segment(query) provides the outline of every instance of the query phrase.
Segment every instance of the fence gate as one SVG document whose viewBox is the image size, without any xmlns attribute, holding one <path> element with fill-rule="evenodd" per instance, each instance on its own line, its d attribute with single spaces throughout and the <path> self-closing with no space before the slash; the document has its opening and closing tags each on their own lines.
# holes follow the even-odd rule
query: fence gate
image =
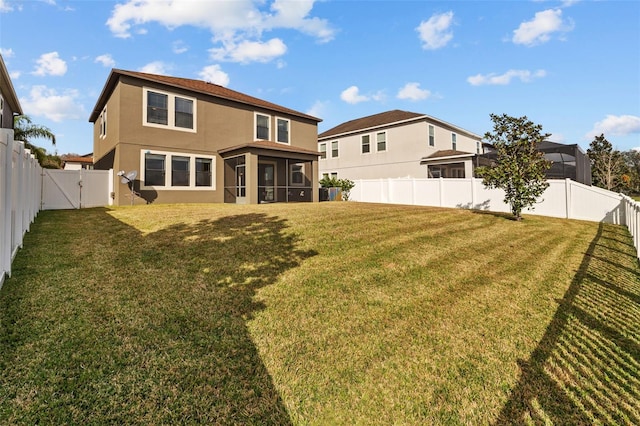
<svg viewBox="0 0 640 426">
<path fill-rule="evenodd" d="M 67 170 L 43 169 L 42 181 L 42 210 L 74 209 L 103 206 L 110 204 L 110 187 L 112 170 Z"/>
</svg>

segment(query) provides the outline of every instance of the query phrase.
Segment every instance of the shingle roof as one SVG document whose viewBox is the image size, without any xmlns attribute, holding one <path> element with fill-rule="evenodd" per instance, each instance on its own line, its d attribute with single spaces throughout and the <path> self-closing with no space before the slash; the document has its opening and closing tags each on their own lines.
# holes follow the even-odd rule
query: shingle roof
<svg viewBox="0 0 640 426">
<path fill-rule="evenodd" d="M 223 154 L 229 152 L 235 151 L 239 149 L 250 148 L 261 148 L 273 150 L 303 154 L 320 155 L 320 152 L 306 149 L 285 144 L 275 142 L 271 141 L 255 141 L 248 143 L 230 147 L 222 149 L 218 151 L 219 154 Z"/>
<path fill-rule="evenodd" d="M 428 156 L 423 158 L 424 159 L 431 159 L 448 157 L 461 156 L 475 155 L 475 154 L 457 150 L 439 150 Z"/>
<path fill-rule="evenodd" d="M 337 126 L 322 133 L 318 136 L 320 139 L 331 136 L 341 134 L 353 132 L 370 128 L 382 126 L 388 124 L 409 120 L 424 116 L 424 114 L 399 110 L 392 110 L 386 112 L 380 113 L 365 117 L 360 118 L 345 122 Z"/>
<path fill-rule="evenodd" d="M 89 119 L 90 122 L 95 122 L 112 91 L 119 80 L 119 76 L 128 76 L 177 88 L 189 90 L 193 92 L 233 101 L 248 105 L 307 119 L 318 122 L 323 121 L 316 117 L 260 99 L 227 88 L 219 85 L 199 80 L 144 73 L 117 69 L 113 69 L 97 102 Z"/>
</svg>

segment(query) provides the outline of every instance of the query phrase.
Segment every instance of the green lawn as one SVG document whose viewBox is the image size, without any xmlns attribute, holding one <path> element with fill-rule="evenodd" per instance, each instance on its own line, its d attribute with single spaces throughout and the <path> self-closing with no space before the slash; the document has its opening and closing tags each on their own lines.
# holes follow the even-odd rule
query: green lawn
<svg viewBox="0 0 640 426">
<path fill-rule="evenodd" d="M 41 212 L 14 262 L 13 275 L 0 291 L 0 424 L 382 424 L 640 424 L 640 271 L 628 231 L 620 226 L 528 216 L 520 223 L 504 215 L 432 208 L 335 202 L 317 204 L 148 206 Z"/>
</svg>

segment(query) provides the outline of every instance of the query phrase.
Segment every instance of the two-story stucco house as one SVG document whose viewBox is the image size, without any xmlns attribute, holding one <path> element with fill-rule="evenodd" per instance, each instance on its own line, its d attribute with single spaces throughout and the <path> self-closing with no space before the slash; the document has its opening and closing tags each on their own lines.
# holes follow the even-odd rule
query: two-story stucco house
<svg viewBox="0 0 640 426">
<path fill-rule="evenodd" d="M 94 125 L 94 169 L 113 169 L 129 177 L 132 183 L 122 184 L 126 179 L 114 176 L 114 205 L 145 202 L 172 203 L 184 202 L 231 203 L 256 203 L 318 200 L 318 168 L 317 133 L 318 118 L 204 81 L 113 69 L 89 119 Z"/>
<path fill-rule="evenodd" d="M 20 104 L 4 62 L 4 60 L 0 54 L 0 129 L 14 129 L 14 115 L 22 115 L 23 113 Z"/>
<path fill-rule="evenodd" d="M 321 154 L 320 161 L 320 174 L 353 180 L 361 179 L 410 177 L 414 178 L 435 177 L 471 177 L 473 172 L 473 160 L 477 154 L 482 153 L 481 136 L 425 114 L 398 110 L 393 110 L 345 122 L 320 134 L 318 138 L 318 150 Z"/>
</svg>

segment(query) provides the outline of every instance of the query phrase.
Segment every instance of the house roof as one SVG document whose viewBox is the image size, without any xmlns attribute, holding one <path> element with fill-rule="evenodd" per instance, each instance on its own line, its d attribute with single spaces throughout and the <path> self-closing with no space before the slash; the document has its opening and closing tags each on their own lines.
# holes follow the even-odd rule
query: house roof
<svg viewBox="0 0 640 426">
<path fill-rule="evenodd" d="M 95 122 L 99 116 L 111 93 L 118 82 L 121 76 L 127 76 L 172 87 L 236 102 L 243 104 L 297 117 L 317 122 L 323 121 L 316 117 L 260 99 L 227 88 L 219 85 L 199 80 L 167 76 L 131 71 L 116 69 L 112 69 L 101 94 L 89 118 L 89 122 Z"/>
<path fill-rule="evenodd" d="M 22 115 L 23 111 L 15 91 L 10 77 L 7 69 L 5 65 L 4 60 L 0 54 L 0 91 L 13 112 Z M 11 126 L 13 128 L 13 122 Z"/>
<path fill-rule="evenodd" d="M 384 112 L 356 119 L 345 122 L 326 131 L 319 134 L 319 139 L 342 134 L 355 132 L 370 128 L 372 128 L 422 117 L 425 115 L 408 111 L 396 110 L 392 110 L 390 111 Z"/>
<path fill-rule="evenodd" d="M 320 152 L 306 149 L 284 144 L 271 141 L 264 141 L 260 140 L 234 146 L 222 149 L 217 152 L 222 155 L 226 153 L 242 149 L 253 148 L 257 148 L 273 150 L 301 154 L 320 155 Z"/>
<path fill-rule="evenodd" d="M 61 158 L 65 163 L 71 162 L 89 164 L 93 164 L 93 159 L 92 155 L 78 156 L 66 155 L 62 155 Z"/>
<path fill-rule="evenodd" d="M 462 151 L 454 150 L 439 150 L 428 156 L 422 158 L 421 161 L 422 163 L 431 161 L 451 159 L 459 159 L 471 157 L 475 156 L 477 154 Z"/>
<path fill-rule="evenodd" d="M 463 133 L 480 140 L 481 136 L 444 121 L 428 115 L 419 113 L 400 110 L 396 109 L 348 121 L 341 124 L 319 134 L 318 139 L 320 140 L 333 137 L 341 136 L 392 125 L 397 125 L 407 123 L 412 121 L 425 120 L 443 125 L 454 130 L 459 133 Z"/>
</svg>

